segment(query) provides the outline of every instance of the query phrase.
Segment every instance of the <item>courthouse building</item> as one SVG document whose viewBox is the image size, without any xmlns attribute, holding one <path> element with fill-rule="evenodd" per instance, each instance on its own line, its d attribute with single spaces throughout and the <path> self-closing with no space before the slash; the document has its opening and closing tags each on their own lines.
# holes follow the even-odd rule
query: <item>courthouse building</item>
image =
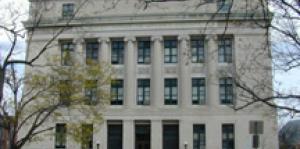
<svg viewBox="0 0 300 149">
<path fill-rule="evenodd" d="M 64 55 L 65 51 L 74 51 L 83 53 L 82 57 L 76 57 L 80 62 L 88 59 L 110 63 L 115 71 L 114 78 L 114 83 L 111 84 L 110 91 L 114 95 L 103 114 L 104 122 L 100 125 L 92 124 L 92 128 L 100 128 L 97 132 L 93 132 L 88 149 L 254 149 L 278 149 L 276 117 L 276 111 L 259 103 L 237 111 L 232 107 L 245 104 L 244 97 L 240 95 L 241 90 L 236 87 L 234 81 L 237 76 L 245 82 L 249 81 L 250 86 L 255 86 L 259 83 L 264 82 L 272 86 L 272 77 L 270 56 L 265 44 L 267 40 L 266 30 L 257 25 L 271 19 L 265 18 L 259 0 L 241 0 L 237 1 L 223 0 L 89 0 L 81 7 L 82 0 L 31 0 L 30 7 L 32 14 L 40 5 L 43 9 L 43 17 L 35 32 L 28 50 L 27 56 L 37 53 L 36 48 L 51 38 L 53 34 L 52 29 L 65 26 L 69 19 L 76 15 L 68 25 L 71 29 L 64 31 L 55 41 L 59 46 L 49 48 L 48 55 L 54 53 Z M 66 135 L 68 122 L 53 121 L 46 124 L 54 127 L 56 135 L 44 136 L 42 140 L 27 143 L 24 149 L 82 149 L 80 143 L 74 141 Z M 33 14 L 25 24 L 29 31 L 34 25 L 30 23 L 34 18 Z M 261 90 L 262 94 L 272 95 L 272 92 Z M 68 62 L 62 60 L 62 65 L 68 65 Z M 25 70 L 30 71 L 31 67 Z"/>
</svg>

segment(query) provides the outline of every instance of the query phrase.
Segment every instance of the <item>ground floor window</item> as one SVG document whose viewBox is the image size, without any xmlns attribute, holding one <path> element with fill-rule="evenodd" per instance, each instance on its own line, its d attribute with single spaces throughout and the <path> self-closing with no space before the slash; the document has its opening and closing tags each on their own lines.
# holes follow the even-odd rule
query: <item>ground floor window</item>
<svg viewBox="0 0 300 149">
<path fill-rule="evenodd" d="M 222 127 L 222 149 L 233 149 L 235 148 L 234 133 L 234 125 L 232 124 L 223 124 Z"/>
<path fill-rule="evenodd" d="M 167 122 L 163 124 L 163 149 L 179 149 L 179 126 L 177 121 L 177 123 L 175 122 Z"/>
<path fill-rule="evenodd" d="M 111 149 L 122 149 L 123 144 L 122 137 L 123 134 L 122 123 L 121 121 L 114 121 L 112 122 L 108 122 L 108 145 L 107 143 L 108 147 L 106 148 Z"/>
<path fill-rule="evenodd" d="M 193 126 L 193 149 L 205 149 L 206 144 L 205 131 L 205 125 L 203 124 L 197 124 Z"/>
<path fill-rule="evenodd" d="M 150 121 L 136 121 L 135 128 L 135 149 L 150 149 L 151 143 L 151 128 Z"/>
</svg>

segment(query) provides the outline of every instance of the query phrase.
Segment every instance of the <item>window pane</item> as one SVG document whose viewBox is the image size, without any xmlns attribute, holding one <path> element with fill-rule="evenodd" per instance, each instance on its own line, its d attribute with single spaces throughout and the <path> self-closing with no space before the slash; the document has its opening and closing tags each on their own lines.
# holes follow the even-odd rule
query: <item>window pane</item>
<svg viewBox="0 0 300 149">
<path fill-rule="evenodd" d="M 122 134 L 123 136 L 122 130 L 123 132 L 122 128 L 122 124 L 108 124 L 108 141 L 107 146 L 108 144 L 107 148 L 110 149 L 122 149 L 123 144 L 122 137 L 123 139 Z"/>
</svg>

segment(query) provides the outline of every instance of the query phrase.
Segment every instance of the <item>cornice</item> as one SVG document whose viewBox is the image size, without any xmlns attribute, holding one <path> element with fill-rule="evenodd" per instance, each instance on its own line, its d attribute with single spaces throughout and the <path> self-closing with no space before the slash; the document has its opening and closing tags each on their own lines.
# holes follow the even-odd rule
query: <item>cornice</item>
<svg viewBox="0 0 300 149">
<path fill-rule="evenodd" d="M 273 17 L 265 18 L 264 16 L 255 14 L 235 13 L 230 14 L 224 13 L 186 13 L 184 14 L 153 14 L 141 15 L 129 16 L 131 15 L 125 16 L 118 15 L 112 16 L 86 17 L 75 17 L 69 24 L 70 27 L 79 26 L 107 25 L 114 24 L 141 24 L 162 23 L 182 23 L 212 21 L 251 21 L 255 20 L 260 21 L 270 21 Z M 59 27 L 66 26 L 66 23 L 70 20 L 60 18 L 46 19 L 41 21 L 38 27 Z M 32 22 L 29 20 L 24 22 L 25 28 L 30 28 L 34 27 Z"/>
</svg>

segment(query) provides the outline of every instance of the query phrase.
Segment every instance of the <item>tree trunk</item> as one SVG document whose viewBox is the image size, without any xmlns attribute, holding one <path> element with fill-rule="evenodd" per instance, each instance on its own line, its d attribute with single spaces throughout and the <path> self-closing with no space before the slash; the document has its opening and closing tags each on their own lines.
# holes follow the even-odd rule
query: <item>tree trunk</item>
<svg viewBox="0 0 300 149">
<path fill-rule="evenodd" d="M 0 66 L 0 105 L 3 99 L 4 85 L 5 76 L 5 72 L 4 68 L 1 68 Z"/>
</svg>

